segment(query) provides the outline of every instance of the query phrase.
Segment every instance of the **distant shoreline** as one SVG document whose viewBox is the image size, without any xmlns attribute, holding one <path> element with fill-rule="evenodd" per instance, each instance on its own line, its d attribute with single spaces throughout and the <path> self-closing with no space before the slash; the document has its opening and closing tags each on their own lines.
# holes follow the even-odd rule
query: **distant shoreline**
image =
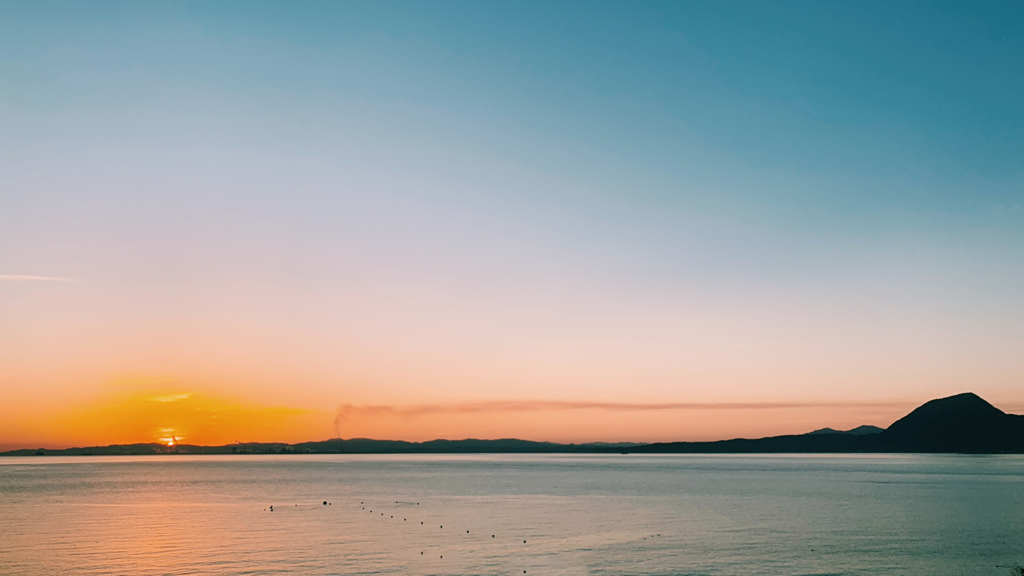
<svg viewBox="0 0 1024 576">
<path fill-rule="evenodd" d="M 757 439 L 735 439 L 707 442 L 633 443 L 604 443 L 564 444 L 513 439 L 481 440 L 475 439 L 416 442 L 364 439 L 336 439 L 292 444 L 282 443 L 242 443 L 220 446 L 173 445 L 146 443 L 60 449 L 23 449 L 1 452 L 0 456 L 66 456 L 248 454 L 574 454 L 626 453 L 647 454 L 882 454 L 905 453 L 966 454 L 1024 454 L 1024 417 L 1005 413 L 971 392 L 927 402 L 885 429 L 865 425 L 848 431 L 824 429 L 805 434 L 777 436 Z"/>
</svg>

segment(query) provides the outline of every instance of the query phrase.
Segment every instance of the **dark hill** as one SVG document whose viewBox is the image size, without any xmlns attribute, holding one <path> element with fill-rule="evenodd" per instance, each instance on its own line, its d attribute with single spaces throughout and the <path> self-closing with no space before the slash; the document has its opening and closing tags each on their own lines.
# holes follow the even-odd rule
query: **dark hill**
<svg viewBox="0 0 1024 576">
<path fill-rule="evenodd" d="M 631 448 L 629 452 L 642 453 L 680 453 L 699 454 L 732 453 L 862 453 L 883 451 L 878 442 L 879 434 L 856 435 L 835 432 L 829 433 L 778 436 L 756 439 L 736 439 L 708 442 L 684 442 L 658 443 Z"/>
<path fill-rule="evenodd" d="M 974 453 L 1024 453 L 1024 416 L 1006 414 L 973 393 L 966 393 L 927 402 L 883 431 L 873 426 L 862 426 L 845 432 L 826 428 L 806 434 L 752 439 L 736 439 L 711 442 L 677 442 L 640 445 L 625 443 L 560 444 L 512 439 L 488 440 L 436 440 L 425 442 L 386 441 L 367 439 L 337 439 L 296 444 L 252 443 L 222 446 L 208 446 L 141 444 L 85 448 L 21 450 L 0 453 L 7 456 L 42 455 L 211 454 L 267 454 L 337 453 L 358 454 L 472 453 L 604 453 L 614 452 L 657 453 L 854 453 L 887 452 Z"/>
<path fill-rule="evenodd" d="M 973 393 L 965 393 L 945 398 L 929 401 L 894 423 L 881 434 L 884 445 L 891 451 L 902 452 L 931 452 L 982 453 L 1015 452 L 1024 450 L 1024 417 L 1005 413 Z"/>
<path fill-rule="evenodd" d="M 612 444 L 604 443 L 578 444 L 560 444 L 548 442 L 538 442 L 513 439 L 483 440 L 476 439 L 454 440 L 445 440 L 441 439 L 423 442 L 388 441 L 367 439 L 334 439 L 326 441 L 310 442 L 292 445 L 297 452 L 361 454 L 376 453 L 410 454 L 421 453 L 537 453 L 604 452 L 630 448 L 636 445 L 631 443 Z"/>
<path fill-rule="evenodd" d="M 424 442 L 413 442 L 357 438 L 348 440 L 338 439 L 294 444 L 276 443 L 250 443 L 220 446 L 201 446 L 182 444 L 172 447 L 156 443 L 61 449 L 25 449 L 2 452 L 0 456 L 63 455 L 73 456 L 150 455 L 251 454 L 391 454 L 500 453 L 591 453 L 614 452 L 634 447 L 637 443 L 607 443 L 563 444 L 512 439 L 484 440 L 473 439 L 457 440 L 435 440 Z"/>
<path fill-rule="evenodd" d="M 862 427 L 846 432 L 824 429 L 803 435 L 781 436 L 757 439 L 738 439 L 714 442 L 678 442 L 654 444 L 632 448 L 630 452 L 683 453 L 841 453 L 864 452 L 907 453 L 1024 453 L 1024 416 L 1006 414 L 973 393 L 966 393 L 927 402 L 880 433 L 874 432 L 875 427 Z"/>
<path fill-rule="evenodd" d="M 867 425 L 863 425 L 852 429 L 844 431 L 827 428 L 819 429 L 808 433 L 808 435 L 825 434 L 838 434 L 859 435 L 876 434 L 881 433 L 883 429 L 875 426 Z"/>
</svg>

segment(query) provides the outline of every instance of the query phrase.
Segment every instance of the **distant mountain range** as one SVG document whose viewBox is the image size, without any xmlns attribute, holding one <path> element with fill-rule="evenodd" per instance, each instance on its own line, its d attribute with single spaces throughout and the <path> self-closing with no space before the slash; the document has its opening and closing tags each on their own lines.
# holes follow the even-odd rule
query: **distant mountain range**
<svg viewBox="0 0 1024 576">
<path fill-rule="evenodd" d="M 323 454 L 534 453 L 611 453 L 620 452 L 643 453 L 969 453 L 973 454 L 1024 453 L 1024 416 L 1006 414 L 973 393 L 966 393 L 927 402 L 884 430 L 874 426 L 861 426 L 844 432 L 826 428 L 800 435 L 789 435 L 755 439 L 737 439 L 709 442 L 680 442 L 645 444 L 615 443 L 562 444 L 511 439 L 489 440 L 436 440 L 418 443 L 414 442 L 362 439 L 336 439 L 295 444 L 273 443 L 253 443 L 217 446 L 138 444 L 56 450 L 42 449 L 14 450 L 0 454 L 4 456 L 49 455 L 91 455 L 315 453 Z"/>
<path fill-rule="evenodd" d="M 49 449 L 23 449 L 0 453 L 0 456 L 53 455 L 145 455 L 168 454 L 363 454 L 510 453 L 596 453 L 625 451 L 641 445 L 637 443 L 611 443 L 563 444 L 512 439 L 482 440 L 476 439 L 454 440 L 435 440 L 424 442 L 358 439 L 334 439 L 293 444 L 279 443 L 243 443 L 221 446 L 202 446 L 182 444 L 171 447 L 156 443 L 121 445 L 53 450 Z"/>
<path fill-rule="evenodd" d="M 641 453 L 923 453 L 1024 453 L 1024 416 L 1006 414 L 973 393 L 965 393 L 950 397 L 929 401 L 883 430 L 873 427 L 864 426 L 845 432 L 830 431 L 825 429 L 802 435 L 779 436 L 759 439 L 737 439 L 712 442 L 681 442 L 649 444 L 635 447 L 630 451 Z"/>
<path fill-rule="evenodd" d="M 876 426 L 868 425 L 864 425 L 845 431 L 836 430 L 831 428 L 824 428 L 810 432 L 809 434 L 838 434 L 859 435 L 876 434 L 881 433 L 884 429 Z"/>
</svg>

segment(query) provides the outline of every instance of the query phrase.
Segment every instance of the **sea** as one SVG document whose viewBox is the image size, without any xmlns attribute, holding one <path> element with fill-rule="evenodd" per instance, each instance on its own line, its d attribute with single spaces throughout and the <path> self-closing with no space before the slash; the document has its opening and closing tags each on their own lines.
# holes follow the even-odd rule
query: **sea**
<svg viewBox="0 0 1024 576">
<path fill-rule="evenodd" d="M 0 457 L 0 575 L 327 575 L 331 574 L 546 575 L 911 575 L 948 576 L 1009 575 L 1013 566 L 1024 563 L 1024 456 L 890 455 L 284 455 L 73 457 Z"/>
</svg>

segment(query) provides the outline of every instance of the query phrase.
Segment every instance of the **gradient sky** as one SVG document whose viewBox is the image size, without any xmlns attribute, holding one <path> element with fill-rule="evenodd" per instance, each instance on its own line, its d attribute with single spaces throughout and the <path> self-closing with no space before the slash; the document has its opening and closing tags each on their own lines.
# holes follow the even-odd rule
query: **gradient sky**
<svg viewBox="0 0 1024 576">
<path fill-rule="evenodd" d="M 889 423 L 923 400 L 970 390 L 1009 410 L 1024 408 L 1024 9 L 1020 2 L 624 2 L 26 3 L 0 3 L 0 448 L 146 442 L 177 436 L 182 442 L 287 441 L 360 436 L 410 439 L 512 436 L 560 441 L 713 439 Z"/>
</svg>

